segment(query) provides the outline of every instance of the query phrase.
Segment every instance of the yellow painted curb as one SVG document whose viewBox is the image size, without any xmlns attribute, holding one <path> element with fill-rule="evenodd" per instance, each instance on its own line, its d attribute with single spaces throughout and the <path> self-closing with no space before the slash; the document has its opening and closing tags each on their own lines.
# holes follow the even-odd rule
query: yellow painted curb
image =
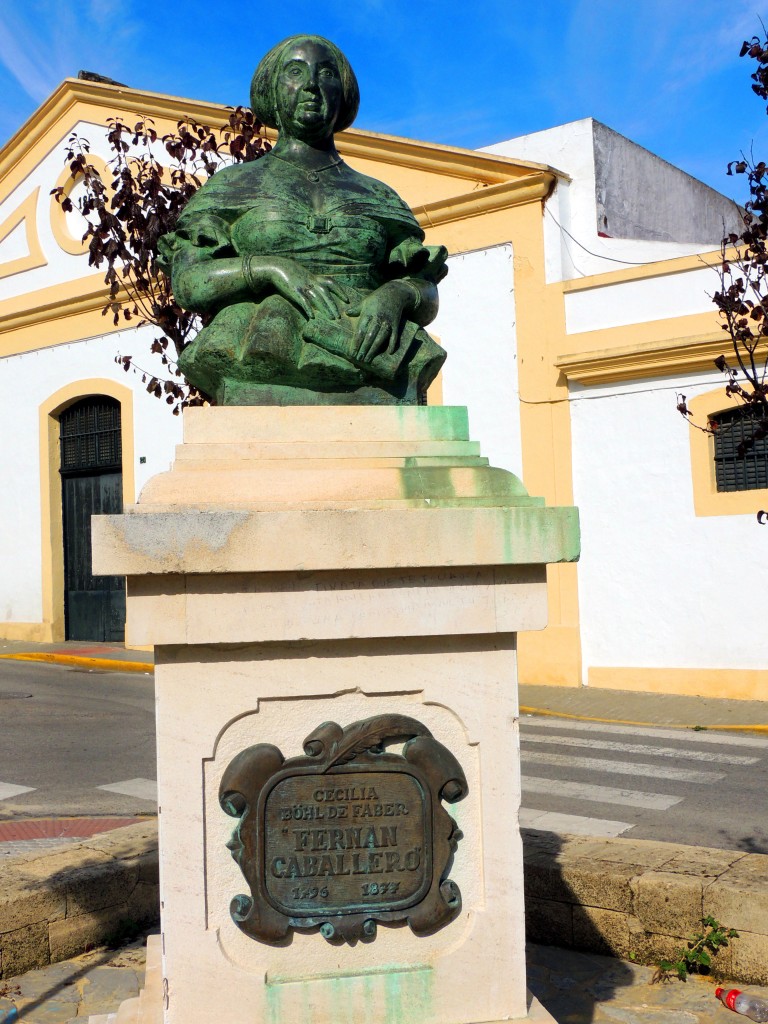
<svg viewBox="0 0 768 1024">
<path fill-rule="evenodd" d="M 667 723 L 621 720 L 570 714 L 556 711 L 528 706 L 520 706 L 520 713 L 525 714 L 546 716 L 613 725 L 625 725 L 647 727 L 659 727 L 674 728 L 684 730 L 696 730 L 696 725 L 682 725 Z M 737 731 L 768 732 L 768 724 L 740 725 L 714 725 L 699 726 L 699 731 L 721 730 Z"/>
<path fill-rule="evenodd" d="M 0 655 L 1 659 L 30 661 L 56 664 L 68 666 L 111 671 L 138 672 L 149 674 L 154 673 L 154 667 L 152 663 L 125 661 L 117 659 L 97 658 L 63 654 L 52 652 L 20 652 L 18 653 Z"/>
</svg>

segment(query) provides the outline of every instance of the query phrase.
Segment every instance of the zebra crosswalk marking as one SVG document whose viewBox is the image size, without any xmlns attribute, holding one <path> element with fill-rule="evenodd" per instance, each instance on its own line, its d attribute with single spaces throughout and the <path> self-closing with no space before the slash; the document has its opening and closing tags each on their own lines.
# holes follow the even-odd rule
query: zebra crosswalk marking
<svg viewBox="0 0 768 1024">
<path fill-rule="evenodd" d="M 29 787 L 0 782 L 0 800 L 10 799 L 10 798 L 34 791 L 34 787 Z"/>
<path fill-rule="evenodd" d="M 658 810 L 666 810 L 682 801 L 684 797 L 596 785 L 590 785 L 564 780 L 524 776 L 522 782 L 523 793 L 550 795 L 573 799 Z"/>
<path fill-rule="evenodd" d="M 664 765 L 654 765 L 645 763 L 613 761 L 599 758 L 582 757 L 538 751 L 522 751 L 522 763 L 532 763 L 605 772 L 609 774 L 625 774 L 668 779 L 682 782 L 701 783 L 710 783 L 721 780 L 725 777 L 723 774 L 711 771 L 676 768 Z"/>
<path fill-rule="evenodd" d="M 157 803 L 157 782 L 153 780 L 141 778 L 136 778 L 107 785 L 98 786 L 97 789 L 109 792 L 150 801 Z"/>
<path fill-rule="evenodd" d="M 530 728 L 609 733 L 630 736 L 639 736 L 673 740 L 688 743 L 714 744 L 730 746 L 758 747 L 768 750 L 768 737 L 712 732 L 707 730 L 679 729 L 648 727 L 640 727 L 606 723 L 600 723 L 544 717 L 540 718 L 525 716 L 519 720 L 524 733 Z"/>
<path fill-rule="evenodd" d="M 678 759 L 683 758 L 687 759 L 736 765 L 751 765 L 758 762 L 761 758 L 709 751 L 681 750 L 676 748 L 627 743 L 579 737 L 555 736 L 532 736 L 524 733 L 521 738 L 524 743 L 531 744 L 535 743 L 554 744 L 560 746 L 585 747 L 594 750 L 601 750 Z"/>
<path fill-rule="evenodd" d="M 519 822 L 522 827 L 554 832 L 605 837 L 615 837 L 632 828 L 632 824 L 625 822 L 579 816 L 556 812 L 548 812 L 527 808 L 521 808 L 519 815 Z"/>
</svg>

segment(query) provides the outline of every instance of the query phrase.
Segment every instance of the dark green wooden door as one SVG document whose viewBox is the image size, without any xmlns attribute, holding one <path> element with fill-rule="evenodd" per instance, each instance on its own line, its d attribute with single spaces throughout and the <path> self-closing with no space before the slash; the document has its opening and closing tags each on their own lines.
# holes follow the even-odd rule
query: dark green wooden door
<svg viewBox="0 0 768 1024">
<path fill-rule="evenodd" d="M 93 641 L 122 641 L 124 637 L 125 609 L 125 582 L 122 576 L 92 576 L 91 534 L 90 521 L 93 514 L 122 513 L 122 471 L 119 403 L 104 396 L 91 396 L 68 408 L 60 416 L 61 462 L 63 516 L 65 595 L 65 626 L 67 639 Z"/>
</svg>

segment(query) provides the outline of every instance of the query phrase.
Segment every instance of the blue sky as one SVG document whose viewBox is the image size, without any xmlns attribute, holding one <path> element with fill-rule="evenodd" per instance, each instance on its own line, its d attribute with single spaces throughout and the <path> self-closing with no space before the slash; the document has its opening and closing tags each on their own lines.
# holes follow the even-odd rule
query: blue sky
<svg viewBox="0 0 768 1024">
<path fill-rule="evenodd" d="M 594 117 L 735 199 L 745 199 L 743 178 L 726 178 L 725 165 L 751 146 L 762 158 L 768 157 L 768 119 L 764 104 L 750 92 L 751 61 L 737 57 L 742 40 L 760 31 L 761 10 L 753 0 L 491 0 L 255 0 L 153 0 L 0 0 L 0 143 L 15 132 L 62 79 L 85 67 L 138 88 L 233 104 L 246 102 L 250 77 L 258 58 L 274 43 L 295 32 L 315 32 L 332 38 L 350 57 L 361 84 L 362 102 L 357 127 L 472 148 L 587 116 Z"/>
</svg>

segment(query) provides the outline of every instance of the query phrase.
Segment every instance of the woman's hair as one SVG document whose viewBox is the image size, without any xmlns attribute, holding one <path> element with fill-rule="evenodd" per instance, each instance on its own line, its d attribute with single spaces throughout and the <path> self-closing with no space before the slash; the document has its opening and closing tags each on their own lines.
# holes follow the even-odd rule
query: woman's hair
<svg viewBox="0 0 768 1024">
<path fill-rule="evenodd" d="M 331 41 L 316 35 L 296 35 L 287 38 L 275 46 L 262 58 L 257 67 L 251 83 L 251 106 L 257 119 L 270 128 L 278 128 L 277 120 L 275 86 L 283 55 L 289 47 L 308 42 L 319 44 L 327 48 L 336 62 L 342 86 L 342 99 L 341 108 L 335 131 L 343 131 L 353 123 L 358 111 L 360 99 L 357 80 L 349 62 L 342 52 Z"/>
</svg>

